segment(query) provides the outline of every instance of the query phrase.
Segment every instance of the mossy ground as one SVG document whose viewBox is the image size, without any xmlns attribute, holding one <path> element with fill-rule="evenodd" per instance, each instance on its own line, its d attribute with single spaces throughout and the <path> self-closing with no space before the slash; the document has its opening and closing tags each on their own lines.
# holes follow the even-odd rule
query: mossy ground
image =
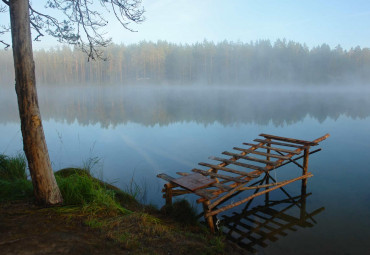
<svg viewBox="0 0 370 255">
<path fill-rule="evenodd" d="M 56 177 L 65 200 L 65 206 L 47 208 L 34 205 L 32 198 L 32 190 L 22 174 L 17 173 L 18 177 L 13 179 L 9 178 L 0 182 L 0 188 L 8 191 L 0 194 L 0 254 L 162 254 L 240 254 L 240 250 L 225 241 L 223 236 L 209 233 L 207 228 L 194 221 L 194 213 L 188 203 L 180 201 L 170 208 L 163 210 L 158 210 L 151 206 L 145 206 L 136 201 L 133 196 L 122 191 L 91 176 L 89 172 L 85 170 L 70 168 L 57 172 Z M 17 196 L 10 196 L 12 191 L 16 190 Z"/>
</svg>

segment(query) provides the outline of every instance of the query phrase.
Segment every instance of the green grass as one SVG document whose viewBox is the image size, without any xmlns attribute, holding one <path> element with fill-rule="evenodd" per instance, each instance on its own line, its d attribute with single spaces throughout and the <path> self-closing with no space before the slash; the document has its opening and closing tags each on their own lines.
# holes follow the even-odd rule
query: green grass
<svg viewBox="0 0 370 255">
<path fill-rule="evenodd" d="M 25 157 L 21 154 L 18 154 L 12 157 L 0 154 L 0 202 L 7 201 L 17 200 L 27 198 L 27 199 L 32 198 L 33 194 L 33 189 L 32 184 L 28 179 L 27 181 L 26 166 L 27 166 Z"/>
<path fill-rule="evenodd" d="M 5 180 L 12 181 L 22 179 L 27 179 L 26 168 L 27 166 L 25 157 L 21 154 L 18 154 L 12 157 L 1 154 L 0 155 L 0 178 L 1 180 Z"/>
<path fill-rule="evenodd" d="M 130 212 L 130 211 L 122 207 L 117 201 L 115 197 L 115 191 L 107 189 L 98 181 L 94 178 L 87 174 L 83 171 L 79 172 L 77 171 L 74 173 L 63 177 L 56 173 L 56 179 L 64 200 L 64 205 L 82 206 L 84 212 L 94 215 L 110 215 L 125 214 Z"/>
</svg>

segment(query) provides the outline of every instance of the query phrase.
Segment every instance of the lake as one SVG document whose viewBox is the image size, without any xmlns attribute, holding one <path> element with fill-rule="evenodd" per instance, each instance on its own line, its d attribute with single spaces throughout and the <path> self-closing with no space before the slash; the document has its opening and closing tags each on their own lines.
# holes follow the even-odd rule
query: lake
<svg viewBox="0 0 370 255">
<path fill-rule="evenodd" d="M 286 195 L 279 190 L 270 193 L 270 198 L 276 205 L 273 210 L 264 208 L 264 195 L 253 201 L 243 214 L 243 205 L 218 216 L 225 221 L 224 232 L 246 249 L 257 254 L 367 254 L 370 250 L 370 191 L 368 187 L 370 179 L 370 89 L 331 87 L 289 88 L 196 87 L 154 87 L 54 87 L 39 87 L 39 99 L 46 138 L 54 170 L 72 166 L 92 165 L 95 175 L 124 189 L 136 192 L 143 202 L 162 206 L 164 202 L 161 192 L 164 181 L 155 177 L 159 172 L 175 176 L 177 171 L 188 171 L 196 167 L 198 162 L 212 162 L 208 156 L 221 156 L 221 152 L 241 146 L 243 142 L 251 142 L 261 133 L 271 134 L 307 140 L 313 140 L 329 132 L 331 136 L 320 144 L 322 151 L 310 156 L 309 170 L 314 176 L 308 180 L 306 203 L 299 204 L 307 214 L 315 212 L 314 216 L 308 218 L 307 223 L 295 222 L 301 211 L 298 207 L 286 200 Z M 11 155 L 23 150 L 14 89 L 3 85 L 0 96 L 0 153 Z M 298 176 L 301 172 L 294 164 L 290 164 L 271 174 L 279 181 Z M 274 222 L 252 233 L 251 222 L 266 219 L 274 215 Z M 285 186 L 286 190 L 292 197 L 301 195 L 300 182 Z M 277 231 L 282 225 L 284 230 L 274 235 L 265 233 Z M 196 206 L 195 197 L 189 196 L 189 201 Z"/>
</svg>

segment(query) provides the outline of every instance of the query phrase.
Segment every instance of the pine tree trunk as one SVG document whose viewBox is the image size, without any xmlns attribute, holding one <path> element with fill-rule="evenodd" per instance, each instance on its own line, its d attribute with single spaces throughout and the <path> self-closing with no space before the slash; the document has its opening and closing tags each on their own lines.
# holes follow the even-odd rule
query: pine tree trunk
<svg viewBox="0 0 370 255">
<path fill-rule="evenodd" d="M 11 0 L 9 2 L 11 25 L 11 29 L 13 53 L 16 85 L 15 86 L 17 95 L 24 149 L 27 159 L 35 194 L 36 202 L 42 204 L 50 205 L 62 203 L 62 197 L 58 187 L 52 170 L 43 130 L 38 103 L 35 78 L 35 68 L 33 58 L 29 13 L 29 4 L 28 0 Z"/>
</svg>

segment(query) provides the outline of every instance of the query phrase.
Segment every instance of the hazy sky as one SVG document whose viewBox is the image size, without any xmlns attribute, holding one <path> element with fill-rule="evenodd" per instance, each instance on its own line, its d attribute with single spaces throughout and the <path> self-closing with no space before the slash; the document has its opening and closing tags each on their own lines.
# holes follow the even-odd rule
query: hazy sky
<svg viewBox="0 0 370 255">
<path fill-rule="evenodd" d="M 193 43 L 205 39 L 217 42 L 224 40 L 249 42 L 261 39 L 268 39 L 272 41 L 281 38 L 307 44 L 309 48 L 326 42 L 333 47 L 338 44 L 347 49 L 359 45 L 363 47 L 370 47 L 370 0 L 364 0 L 253 0 L 172 0 L 143 0 L 143 5 L 146 11 L 146 21 L 139 25 L 133 24 L 132 28 L 137 29 L 138 33 L 133 33 L 123 30 L 113 18 L 109 18 L 109 25 L 105 30 L 115 43 L 123 43 L 127 44 L 146 40 L 150 41 L 165 40 L 178 43 Z M 56 45 L 55 40 L 44 37 L 42 43 L 34 43 L 34 49 Z M 0 24 L 9 24 L 8 16 L 3 14 L 0 18 Z M 33 2 L 38 5 L 44 1 L 38 0 Z"/>
</svg>

